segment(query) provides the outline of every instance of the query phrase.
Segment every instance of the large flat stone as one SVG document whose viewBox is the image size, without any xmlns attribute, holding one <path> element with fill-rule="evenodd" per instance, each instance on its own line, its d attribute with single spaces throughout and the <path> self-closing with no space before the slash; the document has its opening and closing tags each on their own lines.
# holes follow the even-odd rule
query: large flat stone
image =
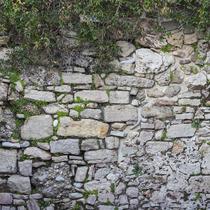
<svg viewBox="0 0 210 210">
<path fill-rule="evenodd" d="M 51 158 L 51 154 L 39 148 L 35 147 L 29 147 L 24 150 L 24 154 L 29 156 L 33 158 L 37 158 L 43 160 L 50 160 Z"/>
<path fill-rule="evenodd" d="M 68 136 L 71 137 L 78 137 L 85 138 L 92 137 L 105 138 L 108 132 L 109 126 L 108 124 L 100 122 L 100 121 L 89 119 L 83 119 L 79 121 L 75 121 L 69 117 L 64 117 L 60 118 L 60 125 L 57 132 L 58 135 L 66 137 Z"/>
<path fill-rule="evenodd" d="M 87 100 L 93 102 L 103 103 L 108 102 L 108 96 L 106 92 L 107 91 L 95 90 L 82 90 L 84 91 L 80 91 L 75 94 L 75 98 L 78 97 L 82 99 Z"/>
<path fill-rule="evenodd" d="M 31 186 L 29 177 L 26 177 L 18 175 L 13 175 L 9 177 L 8 182 L 8 186 L 11 192 L 21 193 L 26 194 L 30 194 L 31 192 Z"/>
<path fill-rule="evenodd" d="M 25 90 L 24 98 L 33 100 L 37 100 L 47 102 L 54 102 L 56 101 L 55 97 L 55 93 L 47 91 L 30 90 L 29 90 Z"/>
<path fill-rule="evenodd" d="M 143 78 L 132 76 L 124 76 L 113 73 L 110 73 L 105 80 L 105 82 L 107 85 L 122 86 L 136 87 L 143 88 L 149 88 L 153 86 L 154 85 L 154 81 L 149 79 Z"/>
<path fill-rule="evenodd" d="M 202 154 L 202 158 L 203 156 L 201 166 L 202 170 L 202 174 L 210 174 L 210 146 L 208 144 L 204 143 L 199 149 L 200 154 Z"/>
<path fill-rule="evenodd" d="M 156 154 L 159 152 L 159 153 L 164 152 L 165 152 L 171 148 L 172 148 L 173 144 L 172 142 L 167 142 L 153 141 L 149 141 L 151 142 L 147 142 L 146 145 L 146 151 L 147 153 L 155 155 Z"/>
<path fill-rule="evenodd" d="M 55 153 L 68 154 L 79 155 L 80 151 L 79 144 L 79 140 L 77 139 L 64 139 L 66 140 L 51 141 L 50 144 L 50 149 L 51 153 Z"/>
<path fill-rule="evenodd" d="M 150 117 L 154 117 L 160 119 L 169 118 L 173 116 L 172 108 L 165 106 L 146 106 L 142 108 L 142 116 L 147 118 Z"/>
<path fill-rule="evenodd" d="M 104 110 L 104 120 L 107 122 L 121 122 L 126 121 L 124 122 L 131 121 L 136 121 L 137 119 L 138 113 L 137 108 L 130 105 L 115 105 L 111 106 L 106 106 Z"/>
<path fill-rule="evenodd" d="M 0 173 L 16 173 L 17 169 L 16 162 L 17 164 L 17 151 L 15 150 L 0 149 Z"/>
<path fill-rule="evenodd" d="M 175 125 L 171 125 L 167 131 L 167 137 L 170 138 L 188 137 L 192 137 L 195 133 L 196 129 L 191 126 L 193 125 L 189 124 L 177 124 Z"/>
<path fill-rule="evenodd" d="M 160 53 L 159 54 L 152 51 L 152 50 L 146 48 L 142 48 L 137 50 L 136 51 L 136 67 L 135 71 L 139 72 L 140 73 L 153 73 L 157 74 L 167 70 L 168 67 L 173 64 L 174 60 L 172 56 L 166 54 Z"/>
<path fill-rule="evenodd" d="M 49 137 L 53 135 L 52 117 L 49 115 L 36 115 L 38 116 L 33 116 L 27 119 L 24 124 L 21 128 L 21 135 L 22 139 L 29 140 L 39 139 L 43 139 Z"/>
<path fill-rule="evenodd" d="M 104 163 L 113 162 L 117 161 L 117 152 L 115 150 L 101 149 L 102 150 L 89 151 L 85 152 L 84 157 L 85 160 L 89 163 Z"/>
<path fill-rule="evenodd" d="M 62 72 L 62 78 L 64 83 L 67 84 L 91 84 L 92 82 L 92 75 L 88 75 L 79 73 L 75 73 L 67 72 L 69 73 L 64 72 L 63 74 Z"/>
<path fill-rule="evenodd" d="M 105 180 L 97 181 L 99 180 L 95 180 L 88 182 L 84 184 L 84 189 L 87 191 L 91 191 L 96 190 L 101 191 L 106 190 L 106 191 L 110 190 L 111 184 L 111 183 Z"/>
</svg>

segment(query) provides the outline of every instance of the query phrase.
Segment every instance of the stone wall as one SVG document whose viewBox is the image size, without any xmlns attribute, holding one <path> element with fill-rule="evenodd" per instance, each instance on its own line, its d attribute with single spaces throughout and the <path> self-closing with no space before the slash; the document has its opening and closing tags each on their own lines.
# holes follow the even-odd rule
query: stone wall
<svg viewBox="0 0 210 210">
<path fill-rule="evenodd" d="M 144 37 L 137 40 L 143 47 L 137 47 L 126 41 L 117 41 L 121 50 L 119 57 L 113 60 L 114 67 L 112 72 L 93 73 L 94 53 L 86 49 L 73 59 L 67 56 L 65 68 L 48 70 L 42 66 L 29 68 L 22 73 L 19 80 L 13 80 L 1 73 L 0 80 L 0 210 L 60 210 L 97 209 L 101 210 L 142 209 L 160 210 L 179 209 L 210 209 L 210 107 L 209 94 L 210 60 L 209 43 L 203 39 L 202 34 L 187 30 L 173 30 L 171 35 L 160 40 L 159 35 L 146 33 Z M 0 59 L 7 60 L 6 48 L 2 48 L 0 52 Z M 170 46 L 170 52 L 165 52 L 164 47 Z M 70 37 L 69 43 L 76 41 Z"/>
</svg>

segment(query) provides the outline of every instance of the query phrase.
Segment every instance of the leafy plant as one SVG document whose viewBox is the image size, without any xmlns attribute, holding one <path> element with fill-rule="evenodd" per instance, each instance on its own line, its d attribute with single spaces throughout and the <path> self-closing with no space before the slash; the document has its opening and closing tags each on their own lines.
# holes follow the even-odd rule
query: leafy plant
<svg viewBox="0 0 210 210">
<path fill-rule="evenodd" d="M 201 127 L 201 123 L 199 119 L 196 119 L 192 121 L 192 127 L 197 129 Z"/>
<path fill-rule="evenodd" d="M 133 174 L 137 177 L 142 175 L 142 169 L 137 162 L 135 165 L 134 163 L 133 171 L 132 169 Z"/>
<path fill-rule="evenodd" d="M 164 129 L 161 135 L 161 140 L 165 140 L 167 137 L 167 131 L 165 130 Z"/>
</svg>

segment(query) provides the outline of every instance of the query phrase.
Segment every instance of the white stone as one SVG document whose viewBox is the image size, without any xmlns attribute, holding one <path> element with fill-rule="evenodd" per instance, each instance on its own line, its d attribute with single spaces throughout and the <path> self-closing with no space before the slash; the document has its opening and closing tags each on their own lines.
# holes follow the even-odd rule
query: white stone
<svg viewBox="0 0 210 210">
<path fill-rule="evenodd" d="M 7 99 L 8 89 L 8 84 L 1 82 L 0 83 L 0 101 L 5 101 Z"/>
<path fill-rule="evenodd" d="M 78 167 L 76 173 L 75 178 L 75 182 L 84 182 L 85 181 L 88 170 L 88 167 L 86 166 L 81 166 L 83 167 Z"/>
<path fill-rule="evenodd" d="M 205 73 L 204 72 L 200 72 L 197 74 L 189 76 L 188 80 L 187 81 L 190 87 L 195 88 L 199 88 L 205 86 L 207 83 L 207 77 Z"/>
<path fill-rule="evenodd" d="M 153 73 L 157 74 L 167 70 L 168 67 L 174 63 L 174 60 L 172 56 L 168 54 L 159 53 L 161 54 L 156 53 L 149 49 L 145 48 L 141 48 L 141 49 L 136 50 L 136 66 L 135 71 L 141 73 Z"/>
<path fill-rule="evenodd" d="M 172 148 L 173 144 L 172 142 L 166 142 L 154 141 L 150 141 L 152 142 L 147 142 L 146 147 L 146 151 L 147 153 L 155 155 L 156 154 L 159 152 L 165 152 L 170 149 Z"/>
<path fill-rule="evenodd" d="M 169 138 L 173 138 L 188 137 L 192 137 L 195 133 L 196 129 L 191 126 L 193 125 L 189 124 L 177 124 L 175 125 L 171 125 L 167 131 L 167 137 Z"/>
<path fill-rule="evenodd" d="M 79 140 L 77 139 L 63 139 L 65 140 L 51 141 L 50 144 L 51 153 L 55 153 L 68 154 L 79 155 L 80 151 L 79 144 Z"/>
<path fill-rule="evenodd" d="M 63 112 L 68 113 L 68 109 L 66 108 L 65 107 L 65 106 L 61 104 L 53 103 L 54 104 L 50 104 L 48 105 L 43 107 L 43 110 L 48 114 L 56 114 L 58 112 Z"/>
<path fill-rule="evenodd" d="M 56 101 L 55 96 L 56 95 L 52 92 L 46 91 L 30 90 L 25 90 L 24 97 L 24 98 L 33 100 L 37 100 L 47 102 L 54 102 Z"/>
<path fill-rule="evenodd" d="M 53 135 L 52 117 L 49 115 L 36 115 L 38 116 L 33 116 L 28 118 L 25 122 L 23 126 L 21 128 L 21 135 L 22 139 L 29 140 L 40 139 L 47 138 Z"/>
<path fill-rule="evenodd" d="M 129 56 L 130 54 L 134 52 L 136 48 L 135 47 L 134 45 L 126 41 L 117 41 L 117 43 L 116 43 L 119 48 L 120 48 L 119 53 L 120 56 L 125 57 Z"/>
</svg>

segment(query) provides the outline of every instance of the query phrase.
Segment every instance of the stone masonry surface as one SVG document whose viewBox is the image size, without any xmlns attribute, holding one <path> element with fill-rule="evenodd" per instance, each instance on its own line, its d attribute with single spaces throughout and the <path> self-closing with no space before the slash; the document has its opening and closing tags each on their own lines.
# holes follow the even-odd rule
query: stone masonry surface
<svg viewBox="0 0 210 210">
<path fill-rule="evenodd" d="M 124 40 L 118 40 L 117 44 L 121 50 L 118 57 L 113 59 L 113 72 L 93 73 L 94 61 L 94 53 L 83 51 L 78 56 L 68 57 L 65 65 L 60 69 L 47 70 L 44 66 L 35 67 L 24 72 L 20 76 L 21 80 L 14 83 L 4 73 L 0 74 L 0 210 L 91 210 L 96 209 L 105 210 L 210 210 L 210 81 L 210 43 L 205 41 L 200 32 L 180 30 L 174 30 L 171 37 L 167 37 L 159 40 L 149 33 L 138 39 L 141 48 Z M 162 47 L 170 43 L 172 49 L 168 52 L 163 52 Z M 17 113 L 17 102 L 25 101 Z M 7 48 L 0 48 L 0 54 L 6 52 Z M 4 55 L 0 59 L 7 59 Z"/>
</svg>

